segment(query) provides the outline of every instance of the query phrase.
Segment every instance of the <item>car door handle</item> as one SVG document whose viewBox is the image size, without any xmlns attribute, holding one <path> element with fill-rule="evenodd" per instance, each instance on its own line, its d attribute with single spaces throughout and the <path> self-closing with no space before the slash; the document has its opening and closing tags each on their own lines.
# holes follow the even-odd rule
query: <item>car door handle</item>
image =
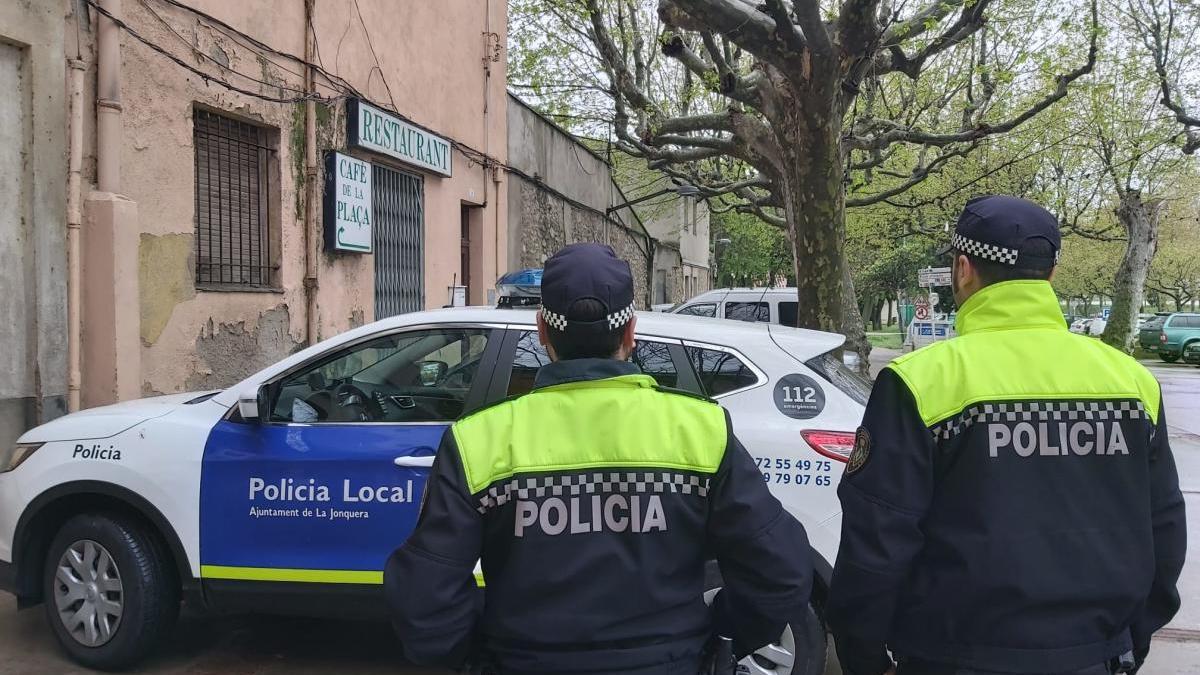
<svg viewBox="0 0 1200 675">
<path fill-rule="evenodd" d="M 422 456 L 399 456 L 394 459 L 394 464 L 399 467 L 431 467 L 436 456 L 430 455 L 424 455 Z"/>
</svg>

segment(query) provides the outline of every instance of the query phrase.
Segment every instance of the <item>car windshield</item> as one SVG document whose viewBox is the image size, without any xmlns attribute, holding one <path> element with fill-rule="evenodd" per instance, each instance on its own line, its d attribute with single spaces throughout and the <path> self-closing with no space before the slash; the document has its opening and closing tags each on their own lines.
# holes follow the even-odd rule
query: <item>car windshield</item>
<svg viewBox="0 0 1200 675">
<path fill-rule="evenodd" d="M 806 365 L 851 398 L 862 405 L 866 405 L 871 391 L 871 383 L 842 361 L 835 350 L 806 361 Z"/>
<path fill-rule="evenodd" d="M 1165 321 L 1165 317 L 1155 316 L 1146 320 L 1142 327 L 1143 330 L 1152 329 L 1159 329 Z"/>
</svg>

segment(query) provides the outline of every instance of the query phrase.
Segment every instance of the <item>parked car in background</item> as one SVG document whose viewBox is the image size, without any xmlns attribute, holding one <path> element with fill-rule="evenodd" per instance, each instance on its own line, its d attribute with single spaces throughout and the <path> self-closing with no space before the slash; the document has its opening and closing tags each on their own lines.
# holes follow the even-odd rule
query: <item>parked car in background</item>
<svg viewBox="0 0 1200 675">
<path fill-rule="evenodd" d="M 710 290 L 682 303 L 671 311 L 675 314 L 714 317 L 754 322 L 762 322 L 792 326 L 796 326 L 798 305 L 796 288 L 792 287 L 776 288 L 739 288 Z"/>
<path fill-rule="evenodd" d="M 1101 317 L 1097 317 L 1090 320 L 1086 327 L 1085 334 L 1090 336 L 1097 337 L 1102 335 L 1107 325 L 1107 319 Z"/>
<path fill-rule="evenodd" d="M 1186 363 L 1200 365 L 1200 341 L 1193 341 L 1184 348 L 1182 356 L 1182 360 Z"/>
<path fill-rule="evenodd" d="M 1200 341 L 1200 314 L 1192 313 L 1174 313 L 1167 317 L 1160 330 L 1157 351 L 1160 358 L 1168 364 L 1179 360 L 1188 346 Z"/>
<path fill-rule="evenodd" d="M 1081 317 L 1076 319 L 1070 324 L 1069 328 L 1070 332 L 1078 334 L 1087 334 L 1088 325 L 1094 320 L 1091 318 L 1085 317 Z"/>
<path fill-rule="evenodd" d="M 1158 314 L 1150 317 L 1145 321 L 1141 323 L 1138 329 L 1138 344 L 1142 349 L 1153 352 L 1157 351 L 1159 345 L 1161 330 L 1169 314 Z"/>
</svg>

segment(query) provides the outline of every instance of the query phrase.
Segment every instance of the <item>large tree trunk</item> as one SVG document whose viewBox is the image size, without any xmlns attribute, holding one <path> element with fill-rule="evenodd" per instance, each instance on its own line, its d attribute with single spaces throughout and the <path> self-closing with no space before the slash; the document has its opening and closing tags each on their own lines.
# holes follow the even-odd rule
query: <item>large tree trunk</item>
<svg viewBox="0 0 1200 675">
<path fill-rule="evenodd" d="M 810 95 L 806 92 L 797 92 L 789 87 L 789 91 L 777 91 L 780 105 L 773 125 L 782 151 L 782 184 L 784 212 L 794 253 L 798 302 L 798 326 L 846 334 L 846 348 L 858 354 L 860 372 L 869 373 L 869 346 L 844 251 L 845 229 L 845 204 L 841 144 L 841 115 L 833 111 L 834 103 L 826 113 L 815 110 L 814 96 L 802 104 L 799 99 Z"/>
<path fill-rule="evenodd" d="M 1163 202 L 1155 199 L 1144 201 L 1137 190 L 1126 190 L 1120 197 L 1120 203 L 1116 213 L 1127 234 L 1127 246 L 1114 280 L 1112 311 L 1102 337 L 1105 343 L 1118 349 L 1128 352 L 1135 332 L 1137 316 L 1143 304 L 1146 279 L 1157 248 L 1157 228 Z"/>
</svg>

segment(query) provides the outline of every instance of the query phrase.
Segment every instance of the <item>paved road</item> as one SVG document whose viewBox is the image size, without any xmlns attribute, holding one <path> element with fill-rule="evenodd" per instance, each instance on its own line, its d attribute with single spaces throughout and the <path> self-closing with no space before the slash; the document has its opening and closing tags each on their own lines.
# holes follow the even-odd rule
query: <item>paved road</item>
<svg viewBox="0 0 1200 675">
<path fill-rule="evenodd" d="M 389 627 L 381 624 L 258 617 L 210 618 L 184 615 L 168 647 L 138 672 L 159 675 L 331 675 L 340 673 L 407 675 L 449 675 L 445 672 L 402 666 Z M 1184 601 L 1180 615 L 1157 640 L 1144 675 L 1200 675 L 1200 368 L 1146 362 L 1163 385 L 1170 434 L 1187 500 L 1190 527 L 1189 563 L 1180 586 Z M 73 674 L 86 672 L 62 658 L 45 623 L 41 608 L 17 612 L 11 596 L 0 593 L 0 675 L 23 675 L 33 673 Z M 874 371 L 897 353 L 878 350 L 872 361 Z M 836 665 L 832 663 L 826 675 L 841 675 Z"/>
</svg>

